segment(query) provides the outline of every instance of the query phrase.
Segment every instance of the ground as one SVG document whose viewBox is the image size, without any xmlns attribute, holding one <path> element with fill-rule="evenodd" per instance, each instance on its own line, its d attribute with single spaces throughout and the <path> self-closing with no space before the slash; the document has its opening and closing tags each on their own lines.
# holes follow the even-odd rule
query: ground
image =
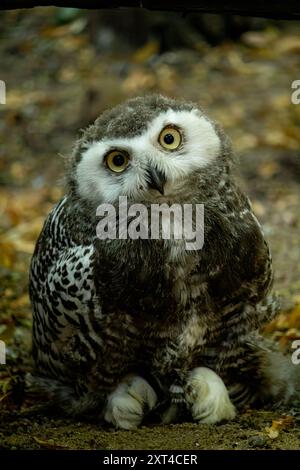
<svg viewBox="0 0 300 470">
<path fill-rule="evenodd" d="M 159 54 L 157 41 L 151 40 L 140 48 L 108 51 L 94 46 L 88 33 L 88 18 L 84 13 L 62 22 L 57 9 L 37 9 L 32 14 L 18 11 L 2 14 L 0 44 L 0 79 L 5 81 L 7 90 L 6 105 L 0 105 L 0 339 L 7 344 L 7 364 L 0 367 L 0 448 L 19 449 L 57 448 L 86 449 L 300 449 L 299 416 L 296 409 L 276 410 L 247 410 L 233 422 L 213 426 L 188 423 L 179 425 L 144 427 L 136 431 L 116 431 L 102 428 L 96 423 L 76 422 L 37 411 L 38 403 L 24 395 L 23 376 L 31 368 L 31 311 L 28 295 L 28 267 L 35 242 L 47 213 L 63 193 L 63 157 L 69 154 L 80 129 L 93 120 L 100 112 L 130 96 L 153 91 L 193 100 L 202 105 L 208 114 L 222 123 L 231 138 L 238 162 L 237 173 L 240 183 L 251 198 L 256 215 L 261 221 L 273 254 L 275 277 L 274 287 L 281 297 L 282 305 L 279 315 L 265 330 L 265 334 L 272 336 L 287 354 L 293 354 L 292 342 L 300 337 L 300 190 L 299 130 L 300 118 L 300 105 L 291 103 L 292 81 L 299 79 L 300 51 L 299 24 L 269 23 L 260 31 L 247 31 L 238 42 L 225 41 L 214 47 L 199 39 L 188 49 L 178 49 Z"/>
<path fill-rule="evenodd" d="M 253 412 L 252 410 L 240 416 L 235 422 L 216 425 L 200 425 L 192 423 L 165 426 L 143 427 L 135 431 L 109 430 L 105 431 L 97 426 L 80 422 L 74 422 L 63 419 L 51 419 L 41 416 L 37 419 L 15 418 L 6 423 L 0 434 L 1 448 L 18 449 L 101 449 L 109 450 L 118 449 L 122 450 L 143 449 L 147 450 L 154 449 L 198 450 L 205 449 L 223 450 L 230 449 L 300 449 L 300 434 L 299 423 L 291 423 L 281 429 L 277 438 L 270 438 L 270 431 L 266 431 L 272 421 L 277 414 L 272 411 Z"/>
</svg>

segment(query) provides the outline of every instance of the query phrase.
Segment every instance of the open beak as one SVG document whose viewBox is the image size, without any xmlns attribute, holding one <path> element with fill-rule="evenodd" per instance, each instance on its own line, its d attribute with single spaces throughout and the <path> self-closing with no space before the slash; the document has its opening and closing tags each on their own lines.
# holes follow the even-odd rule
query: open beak
<svg viewBox="0 0 300 470">
<path fill-rule="evenodd" d="M 162 172 L 155 168 L 150 167 L 147 172 L 149 177 L 148 182 L 148 187 L 154 189 L 158 190 L 163 196 L 164 194 L 164 186 L 166 182 L 166 177 Z"/>
</svg>

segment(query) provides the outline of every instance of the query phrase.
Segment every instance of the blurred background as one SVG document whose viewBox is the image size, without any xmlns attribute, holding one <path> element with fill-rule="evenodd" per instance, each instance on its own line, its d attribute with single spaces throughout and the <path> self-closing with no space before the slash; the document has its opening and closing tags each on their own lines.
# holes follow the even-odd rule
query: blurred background
<svg viewBox="0 0 300 470">
<path fill-rule="evenodd" d="M 291 341 L 300 336 L 300 106 L 291 102 L 292 82 L 300 78 L 300 24 L 295 22 L 213 15 L 152 12 L 140 10 L 91 11 L 49 7 L 0 13 L 0 79 L 6 82 L 6 105 L 0 104 L 0 339 L 6 342 L 8 367 L 0 368 L 0 406 L 12 409 L 24 406 L 20 378 L 30 363 L 31 311 L 27 292 L 29 261 L 46 215 L 63 194 L 64 157 L 69 154 L 80 130 L 92 121 L 104 110 L 129 97 L 151 92 L 157 92 L 194 101 L 204 107 L 207 113 L 223 125 L 230 137 L 239 162 L 237 174 L 242 186 L 251 197 L 256 214 L 262 223 L 273 253 L 275 273 L 275 288 L 282 297 L 282 312 L 267 329 L 268 333 L 280 341 L 281 347 L 291 351 Z"/>
</svg>

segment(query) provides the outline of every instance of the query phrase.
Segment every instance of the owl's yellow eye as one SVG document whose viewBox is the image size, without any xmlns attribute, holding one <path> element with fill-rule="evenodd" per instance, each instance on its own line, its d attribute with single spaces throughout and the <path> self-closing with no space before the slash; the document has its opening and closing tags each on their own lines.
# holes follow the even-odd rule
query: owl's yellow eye
<svg viewBox="0 0 300 470">
<path fill-rule="evenodd" d="M 113 150 L 106 155 L 106 164 L 109 169 L 114 172 L 119 173 L 123 172 L 127 167 L 128 165 L 129 159 L 128 155 L 125 151 L 119 150 Z"/>
<path fill-rule="evenodd" d="M 164 149 L 169 150 L 177 150 L 180 145 L 182 141 L 182 136 L 179 130 L 175 127 L 171 126 L 166 126 L 162 131 L 159 136 L 158 140 L 160 144 Z"/>
</svg>

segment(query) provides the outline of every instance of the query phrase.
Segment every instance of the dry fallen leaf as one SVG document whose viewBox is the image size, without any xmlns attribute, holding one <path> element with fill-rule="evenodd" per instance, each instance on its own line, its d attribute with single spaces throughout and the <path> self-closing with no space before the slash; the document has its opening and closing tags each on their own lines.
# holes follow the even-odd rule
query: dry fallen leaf
<svg viewBox="0 0 300 470">
<path fill-rule="evenodd" d="M 279 435 L 279 431 L 276 429 L 271 428 L 273 427 L 268 427 L 264 428 L 266 429 L 268 436 L 271 439 L 276 439 Z"/>
<path fill-rule="evenodd" d="M 10 242 L 6 241 L 1 241 L 0 239 L 0 265 L 4 266 L 6 268 L 11 268 L 13 265 L 16 259 L 16 252 L 14 244 Z"/>
<path fill-rule="evenodd" d="M 148 42 L 143 46 L 136 51 L 133 55 L 133 59 L 134 61 L 139 63 L 143 63 L 150 59 L 151 57 L 159 52 L 159 45 L 158 41 L 153 40 Z"/>
<path fill-rule="evenodd" d="M 261 48 L 265 48 L 270 46 L 276 37 L 276 32 L 272 31 L 248 31 L 244 33 L 243 33 L 241 38 L 242 40 L 247 46 L 260 49 Z"/>
<path fill-rule="evenodd" d="M 291 416 L 286 416 L 277 420 L 273 420 L 272 423 L 271 427 L 266 427 L 265 429 L 270 439 L 276 439 L 279 435 L 279 431 L 283 429 L 285 429 L 293 425 L 293 417 Z"/>
<path fill-rule="evenodd" d="M 16 309 L 29 306 L 30 305 L 29 296 L 27 292 L 20 297 L 10 302 L 10 306 L 12 309 Z"/>
<path fill-rule="evenodd" d="M 156 79 L 153 74 L 142 69 L 134 70 L 125 80 L 122 85 L 124 92 L 128 94 L 133 94 L 138 92 L 139 90 L 144 89 L 149 90 L 154 88 L 156 84 Z"/>
<path fill-rule="evenodd" d="M 290 312 L 289 317 L 289 327 L 294 328 L 300 328 L 300 304 L 297 304 L 294 309 Z"/>
<path fill-rule="evenodd" d="M 300 39 L 298 35 L 290 35 L 283 38 L 280 38 L 277 43 L 277 53 L 280 54 L 299 53 L 300 51 Z"/>
<path fill-rule="evenodd" d="M 67 447 L 56 443 L 55 442 L 53 439 L 45 440 L 33 436 L 33 438 L 37 444 L 38 443 L 42 448 L 49 449 L 67 449 Z"/>
<path fill-rule="evenodd" d="M 261 176 L 267 179 L 273 176 L 279 172 L 280 171 L 280 167 L 277 162 L 268 161 L 270 162 L 265 162 L 259 166 L 258 171 L 260 175 Z"/>
</svg>

